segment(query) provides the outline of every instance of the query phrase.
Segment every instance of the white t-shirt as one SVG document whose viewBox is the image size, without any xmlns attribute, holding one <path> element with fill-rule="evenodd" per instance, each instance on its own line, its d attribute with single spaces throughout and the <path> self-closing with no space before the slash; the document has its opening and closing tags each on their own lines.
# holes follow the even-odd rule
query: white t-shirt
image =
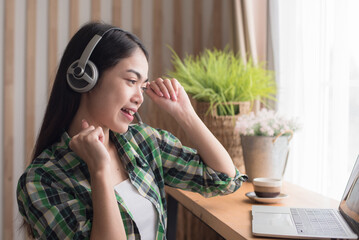
<svg viewBox="0 0 359 240">
<path fill-rule="evenodd" d="M 132 184 L 129 179 L 127 179 L 114 187 L 116 192 L 120 195 L 123 200 L 131 213 L 138 228 L 141 236 L 141 239 L 146 240 L 151 240 L 155 239 L 157 231 L 157 227 L 158 215 L 157 211 L 154 205 L 146 198 L 141 195 L 138 191 Z"/>
</svg>

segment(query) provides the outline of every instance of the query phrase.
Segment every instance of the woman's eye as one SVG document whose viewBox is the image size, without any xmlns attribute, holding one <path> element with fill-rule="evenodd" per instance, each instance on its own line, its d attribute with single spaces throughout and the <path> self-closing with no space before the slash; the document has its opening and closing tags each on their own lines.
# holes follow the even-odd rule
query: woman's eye
<svg viewBox="0 0 359 240">
<path fill-rule="evenodd" d="M 134 80 L 129 80 L 127 81 L 134 85 L 135 83 L 136 85 L 136 81 Z"/>
</svg>

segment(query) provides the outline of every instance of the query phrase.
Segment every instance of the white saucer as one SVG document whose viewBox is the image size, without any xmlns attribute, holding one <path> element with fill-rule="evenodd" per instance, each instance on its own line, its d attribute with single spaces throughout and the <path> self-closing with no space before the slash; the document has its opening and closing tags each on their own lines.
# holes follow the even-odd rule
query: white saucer
<svg viewBox="0 0 359 240">
<path fill-rule="evenodd" d="M 257 197 L 255 193 L 253 192 L 249 192 L 245 194 L 248 198 L 257 202 L 264 203 L 275 203 L 279 202 L 284 199 L 288 197 L 289 196 L 283 193 L 282 193 L 276 197 L 272 198 L 265 198 Z"/>
</svg>

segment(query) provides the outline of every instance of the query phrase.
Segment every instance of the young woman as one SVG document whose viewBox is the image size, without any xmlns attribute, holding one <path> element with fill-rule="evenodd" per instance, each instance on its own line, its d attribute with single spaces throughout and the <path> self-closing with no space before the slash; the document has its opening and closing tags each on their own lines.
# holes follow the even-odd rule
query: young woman
<svg viewBox="0 0 359 240">
<path fill-rule="evenodd" d="M 19 209 L 28 228 L 35 238 L 50 239 L 165 239 L 167 218 L 164 185 L 195 191 L 207 197 L 235 192 L 247 178 L 236 170 L 228 153 L 197 116 L 184 89 L 175 79 L 158 79 L 148 83 L 148 54 L 141 42 L 132 34 L 112 26 L 100 23 L 89 23 L 82 27 L 70 41 L 61 60 L 44 118 L 34 151 L 33 160 L 19 180 L 17 192 Z M 195 145 L 196 150 L 181 145 L 180 141 L 167 131 L 153 128 L 145 124 L 131 124 L 144 99 L 143 92 L 156 104 L 176 119 L 178 123 Z"/>
</svg>

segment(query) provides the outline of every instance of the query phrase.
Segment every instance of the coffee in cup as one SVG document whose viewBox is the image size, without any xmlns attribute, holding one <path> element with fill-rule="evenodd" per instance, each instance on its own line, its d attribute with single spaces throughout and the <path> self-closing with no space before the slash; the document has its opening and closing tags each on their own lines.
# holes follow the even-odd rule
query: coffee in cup
<svg viewBox="0 0 359 240">
<path fill-rule="evenodd" d="M 254 177 L 253 182 L 254 191 L 257 197 L 266 198 L 272 198 L 276 197 L 280 194 L 281 190 L 282 182 L 280 179 L 270 178 L 255 178 Z"/>
</svg>

